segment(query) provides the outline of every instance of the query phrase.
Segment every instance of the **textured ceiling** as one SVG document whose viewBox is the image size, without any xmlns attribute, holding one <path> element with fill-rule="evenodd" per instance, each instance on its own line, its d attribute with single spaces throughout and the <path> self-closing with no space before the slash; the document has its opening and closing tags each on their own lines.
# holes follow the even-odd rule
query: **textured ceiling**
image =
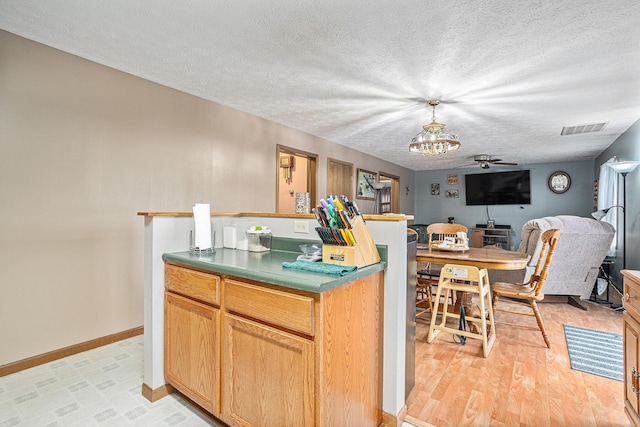
<svg viewBox="0 0 640 427">
<path fill-rule="evenodd" d="M 128 73 L 295 128 L 415 170 L 454 168 L 469 165 L 476 154 L 487 154 L 520 164 L 593 159 L 640 118 L 640 2 L 636 0 L 525 1 L 427 0 L 310 1 L 176 0 L 0 0 L 0 28 L 5 30 Z M 462 149 L 434 158 L 408 153 L 408 142 L 432 117 L 426 99 L 441 98 L 436 117 L 461 138 Z M 561 127 L 608 121 L 604 131 L 592 134 L 560 136 Z"/>
</svg>

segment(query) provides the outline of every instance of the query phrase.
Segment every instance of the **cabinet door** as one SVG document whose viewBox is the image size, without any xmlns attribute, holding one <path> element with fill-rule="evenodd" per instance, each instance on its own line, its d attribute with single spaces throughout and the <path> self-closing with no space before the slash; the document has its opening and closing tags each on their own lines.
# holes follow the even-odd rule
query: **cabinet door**
<svg viewBox="0 0 640 427">
<path fill-rule="evenodd" d="M 482 229 L 476 228 L 472 228 L 471 242 L 471 246 L 475 248 L 482 248 L 484 244 L 484 230 Z"/>
<path fill-rule="evenodd" d="M 219 332 L 220 310 L 196 301 L 165 291 L 165 380 L 204 408 L 216 415 L 220 413 L 220 353 Z"/>
<path fill-rule="evenodd" d="M 230 314 L 224 314 L 224 338 L 225 342 L 223 412 L 221 418 L 228 423 L 235 426 L 293 427 L 312 426 L 314 421 L 314 346 L 312 341 L 271 327 Z"/>
<path fill-rule="evenodd" d="M 637 392 L 640 387 L 640 373 L 635 372 L 640 370 L 638 355 L 640 340 L 640 325 L 626 311 L 623 315 L 624 323 L 624 329 L 623 333 L 624 337 L 624 386 L 625 410 L 633 425 L 640 425 L 640 419 L 638 418 L 639 398 Z"/>
</svg>

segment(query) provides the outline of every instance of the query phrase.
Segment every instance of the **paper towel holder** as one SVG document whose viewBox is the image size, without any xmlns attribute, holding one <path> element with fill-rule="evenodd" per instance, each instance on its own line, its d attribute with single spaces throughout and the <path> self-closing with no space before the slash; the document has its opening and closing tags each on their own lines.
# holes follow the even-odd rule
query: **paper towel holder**
<svg viewBox="0 0 640 427">
<path fill-rule="evenodd" d="M 193 230 L 189 230 L 189 250 L 190 254 L 212 254 L 216 253 L 215 247 L 215 230 L 211 230 L 212 238 L 212 247 L 205 249 L 200 249 L 194 246 L 194 234 Z"/>
</svg>

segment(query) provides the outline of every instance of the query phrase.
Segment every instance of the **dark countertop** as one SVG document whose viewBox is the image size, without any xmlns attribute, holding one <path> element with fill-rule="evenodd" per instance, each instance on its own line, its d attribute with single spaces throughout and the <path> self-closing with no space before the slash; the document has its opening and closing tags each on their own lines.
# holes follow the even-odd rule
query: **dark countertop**
<svg viewBox="0 0 640 427">
<path fill-rule="evenodd" d="M 282 262 L 293 262 L 301 253 L 296 245 L 306 243 L 319 243 L 293 239 L 278 239 L 274 238 L 271 251 L 258 253 L 235 249 L 217 248 L 215 254 L 193 254 L 189 252 L 167 253 L 162 255 L 163 261 L 184 266 L 197 268 L 215 273 L 233 276 L 315 293 L 319 293 L 386 269 L 386 246 L 377 246 L 383 262 L 360 268 L 354 272 L 343 276 L 315 273 L 282 267 Z"/>
</svg>

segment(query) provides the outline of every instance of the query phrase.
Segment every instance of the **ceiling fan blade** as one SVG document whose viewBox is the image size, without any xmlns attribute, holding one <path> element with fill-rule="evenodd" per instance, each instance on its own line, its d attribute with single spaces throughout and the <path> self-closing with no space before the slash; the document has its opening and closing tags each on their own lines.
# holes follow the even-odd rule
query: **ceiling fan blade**
<svg viewBox="0 0 640 427">
<path fill-rule="evenodd" d="M 506 162 L 501 162 L 495 161 L 497 162 L 492 162 L 493 164 L 502 165 L 510 165 L 514 166 L 518 165 L 518 163 Z"/>
</svg>

